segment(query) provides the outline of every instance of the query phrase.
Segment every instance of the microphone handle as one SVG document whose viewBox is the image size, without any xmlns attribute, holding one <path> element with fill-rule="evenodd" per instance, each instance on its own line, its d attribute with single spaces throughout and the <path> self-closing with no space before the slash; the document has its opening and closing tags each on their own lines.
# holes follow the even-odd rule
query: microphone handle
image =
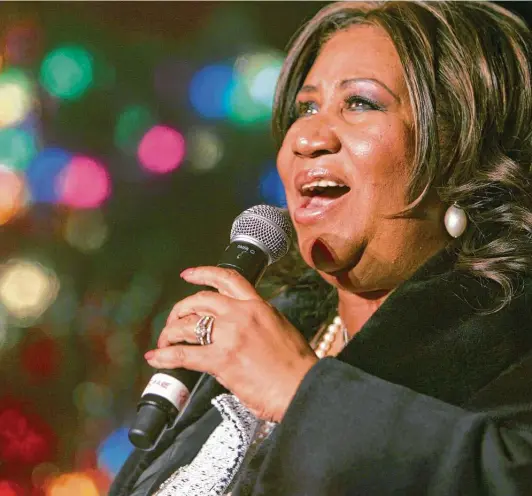
<svg viewBox="0 0 532 496">
<path fill-rule="evenodd" d="M 264 251 L 252 243 L 241 241 L 236 241 L 229 244 L 222 255 L 221 260 L 216 266 L 233 269 L 237 271 L 254 286 L 258 283 L 269 263 L 268 257 Z"/>
<path fill-rule="evenodd" d="M 153 375 L 143 393 L 137 407 L 137 415 L 133 425 L 129 431 L 128 436 L 133 445 L 140 449 L 149 450 L 155 446 L 166 428 L 176 424 L 186 407 L 190 403 L 190 399 L 203 381 L 198 379 L 202 376 L 200 372 L 180 368 L 176 369 L 160 369 Z M 217 266 L 236 270 L 252 284 L 256 285 L 262 276 L 269 262 L 268 257 L 265 252 L 254 244 L 244 241 L 234 241 L 227 246 Z"/>
</svg>

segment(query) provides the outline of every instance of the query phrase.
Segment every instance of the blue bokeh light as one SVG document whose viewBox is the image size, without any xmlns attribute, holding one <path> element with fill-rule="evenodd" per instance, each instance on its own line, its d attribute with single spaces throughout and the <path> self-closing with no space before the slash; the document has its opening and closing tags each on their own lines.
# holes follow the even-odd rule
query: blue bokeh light
<svg viewBox="0 0 532 496">
<path fill-rule="evenodd" d="M 259 190 L 261 198 L 269 204 L 285 208 L 287 205 L 285 191 L 282 183 L 274 163 L 270 163 L 268 167 L 260 178 Z"/>
<path fill-rule="evenodd" d="M 235 78 L 233 67 L 229 65 L 217 64 L 204 67 L 193 76 L 189 88 L 189 98 L 194 110 L 204 118 L 209 119 L 223 119 L 228 115 L 229 109 L 229 101 L 232 88 L 235 83 Z"/>
<path fill-rule="evenodd" d="M 34 202 L 51 203 L 56 203 L 59 199 L 59 194 L 56 187 L 56 178 L 69 162 L 72 158 L 72 154 L 60 148 L 45 148 L 32 160 L 26 172 L 27 181 L 31 196 Z"/>
<path fill-rule="evenodd" d="M 276 84 L 278 79 L 281 67 L 279 66 L 264 67 L 254 78 L 250 85 L 249 91 L 251 96 L 256 102 L 266 106 L 270 109 L 272 108 Z"/>
<path fill-rule="evenodd" d="M 101 444 L 98 449 L 97 458 L 98 467 L 104 470 L 113 476 L 115 476 L 129 455 L 134 449 L 134 448 L 128 438 L 128 428 L 120 428 L 111 433 Z"/>
</svg>

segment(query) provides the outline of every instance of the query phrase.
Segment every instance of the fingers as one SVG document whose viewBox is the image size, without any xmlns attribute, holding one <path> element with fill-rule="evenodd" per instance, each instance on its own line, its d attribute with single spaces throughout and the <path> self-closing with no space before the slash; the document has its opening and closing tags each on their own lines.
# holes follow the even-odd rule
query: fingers
<svg viewBox="0 0 532 496">
<path fill-rule="evenodd" d="M 166 326 L 161 333 L 158 342 L 158 349 L 147 352 L 144 357 L 153 368 L 185 368 L 213 374 L 226 350 L 223 346 L 218 350 L 214 345 L 200 346 L 190 346 L 198 344 L 195 329 L 200 317 L 206 315 L 217 317 L 250 314 L 241 310 L 245 300 L 261 300 L 253 285 L 237 272 L 233 270 L 219 267 L 199 267 L 183 271 L 181 277 L 189 283 L 212 287 L 218 291 L 201 291 L 178 302 L 171 311 Z M 225 321 L 225 331 L 231 330 L 231 319 Z M 224 332 L 225 340 L 231 343 L 231 333 Z M 212 331 L 216 333 L 216 320 Z M 191 343 L 189 344 L 175 344 L 176 343 Z"/>
<path fill-rule="evenodd" d="M 236 299 L 245 300 L 257 298 L 258 295 L 253 285 L 235 270 L 219 267 L 206 266 L 186 269 L 181 273 L 181 277 L 189 283 L 209 286 L 217 289 L 219 293 Z"/>
<path fill-rule="evenodd" d="M 211 291 L 201 291 L 180 301 L 174 306 L 167 320 L 167 325 L 171 325 L 179 319 L 192 314 L 217 316 L 226 314 L 231 312 L 239 302 L 233 298 Z"/>
<path fill-rule="evenodd" d="M 178 303 L 171 311 L 167 319 L 167 326 L 178 318 L 182 318 L 186 313 L 183 314 L 185 307 L 189 313 L 200 313 L 205 305 L 214 304 L 216 300 L 208 298 L 207 295 L 218 295 L 238 300 L 247 300 L 260 298 L 253 285 L 237 272 L 226 268 L 208 266 L 185 269 L 180 276 L 189 283 L 212 287 L 219 292 L 202 291 Z M 220 309 L 230 301 L 221 299 L 218 302 L 217 308 Z M 191 309 L 191 305 L 199 305 L 196 311 Z M 195 296 L 198 296 L 198 300 L 186 301 Z M 218 315 L 214 313 L 209 313 L 212 315 Z"/>
<path fill-rule="evenodd" d="M 215 353 L 212 346 L 173 345 L 168 347 L 148 351 L 144 356 L 150 366 L 159 369 L 166 369 L 183 368 L 200 372 L 213 373 L 214 371 L 212 366 L 215 361 Z"/>
<path fill-rule="evenodd" d="M 157 345 L 158 348 L 163 348 L 178 343 L 182 343 L 199 344 L 195 332 L 195 328 L 201 317 L 195 314 L 186 316 L 180 319 L 176 319 L 170 324 L 163 329 L 159 337 Z"/>
</svg>

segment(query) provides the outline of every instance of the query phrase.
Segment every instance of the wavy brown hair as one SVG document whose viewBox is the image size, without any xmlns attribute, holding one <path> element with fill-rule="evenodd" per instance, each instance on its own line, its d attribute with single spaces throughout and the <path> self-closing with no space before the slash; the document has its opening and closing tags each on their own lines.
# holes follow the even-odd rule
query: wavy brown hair
<svg viewBox="0 0 532 496">
<path fill-rule="evenodd" d="M 524 276 L 532 274 L 532 67 L 532 40 L 530 30 L 522 19 L 496 4 L 485 2 L 411 2 L 391 1 L 374 3 L 342 2 L 329 5 L 321 10 L 304 26 L 291 45 L 279 78 L 274 102 L 273 123 L 274 136 L 280 145 L 293 120 L 293 107 L 296 95 L 322 46 L 334 33 L 356 24 L 378 25 L 387 32 L 395 46 L 401 61 L 414 115 L 415 154 L 408 189 L 409 207 L 396 215 L 406 215 L 413 212 L 431 190 L 436 191 L 443 202 L 450 204 L 455 202 L 466 211 L 469 221 L 468 228 L 455 244 L 457 252 L 456 268 L 496 284 L 499 296 L 493 310 L 501 309 L 518 293 Z"/>
</svg>

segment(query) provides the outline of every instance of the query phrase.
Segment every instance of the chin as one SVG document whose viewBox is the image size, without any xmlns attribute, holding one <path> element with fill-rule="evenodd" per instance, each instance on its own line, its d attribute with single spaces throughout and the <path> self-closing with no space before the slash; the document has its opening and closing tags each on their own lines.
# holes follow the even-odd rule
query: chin
<svg viewBox="0 0 532 496">
<path fill-rule="evenodd" d="M 318 271 L 321 277 L 332 286 L 340 290 L 345 290 L 350 292 L 354 292 L 358 288 L 355 288 L 351 281 L 348 273 L 342 273 L 338 275 L 334 275 L 326 273 L 327 272 Z"/>
<path fill-rule="evenodd" d="M 338 274 L 334 275 L 318 271 L 322 278 L 338 290 L 347 292 L 358 295 L 360 297 L 367 300 L 377 300 L 389 294 L 391 290 L 386 288 L 387 286 L 383 280 L 381 285 L 373 284 L 369 284 L 369 281 L 365 281 L 364 278 L 357 275 L 357 267 L 350 271 L 343 271 Z"/>
<path fill-rule="evenodd" d="M 330 284 L 338 289 L 356 293 L 368 290 L 362 287 L 361 288 L 360 279 L 355 275 L 356 271 L 356 268 L 350 271 L 348 270 L 341 270 L 335 273 L 329 273 L 321 271 L 318 271 L 322 278 Z"/>
<path fill-rule="evenodd" d="M 300 240 L 300 252 L 305 262 L 319 273 L 326 281 L 335 286 L 351 290 L 355 289 L 352 281 L 354 273 L 359 272 L 358 268 L 364 252 L 365 244 L 359 244 L 349 243 L 350 247 L 344 243 L 339 246 L 335 246 L 328 237 L 323 236 L 315 238 L 313 237 L 305 240 Z M 357 280 L 356 275 L 354 280 Z"/>
</svg>

